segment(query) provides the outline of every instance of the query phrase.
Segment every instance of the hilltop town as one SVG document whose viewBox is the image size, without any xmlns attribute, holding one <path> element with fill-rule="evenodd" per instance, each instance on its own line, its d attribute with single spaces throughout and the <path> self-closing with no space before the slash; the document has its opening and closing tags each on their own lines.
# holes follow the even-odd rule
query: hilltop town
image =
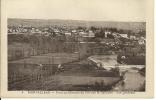
<svg viewBox="0 0 156 100">
<path fill-rule="evenodd" d="M 44 23 L 38 23 L 38 25 L 34 26 L 30 24 L 28 25 L 27 21 L 20 24 L 14 23 L 16 24 L 8 24 L 8 36 L 10 39 L 9 38 L 8 42 L 11 46 L 12 43 L 17 42 L 24 43 L 31 46 L 29 49 L 35 49 L 35 52 L 33 51 L 34 54 L 32 54 L 31 50 L 29 50 L 30 52 L 26 54 L 26 53 L 20 54 L 24 56 L 26 56 L 33 55 L 43 53 L 54 52 L 78 52 L 82 54 L 82 56 L 87 55 L 93 53 L 98 54 L 106 52 L 111 52 L 115 53 L 120 52 L 120 55 L 141 55 L 145 56 L 145 47 L 146 39 L 145 30 L 140 28 L 140 29 L 133 31 L 135 30 L 118 29 L 113 27 L 109 27 L 83 26 L 74 26 L 75 24 L 72 26 L 67 25 L 63 24 L 56 25 L 47 23 L 47 25 L 39 25 Z M 78 43 L 83 44 L 81 43 L 87 44 L 87 45 L 92 43 L 92 47 L 91 48 L 88 46 L 89 49 L 83 49 L 83 51 L 79 50 L 78 49 L 79 47 Z M 10 53 L 10 58 L 8 59 L 14 59 L 14 58 Z M 47 44 L 43 44 L 43 42 L 48 42 Z M 21 51 L 21 52 L 28 51 L 28 50 L 23 50 L 25 51 Z M 38 41 L 38 46 L 36 42 L 36 41 Z M 99 43 L 99 46 L 97 46 L 97 43 Z M 94 48 L 100 48 L 98 49 L 92 49 Z M 85 51 L 90 53 L 84 53 Z M 34 42 L 31 41 L 31 37 L 32 39 Z M 55 46 L 55 48 L 52 47 Z"/>
</svg>

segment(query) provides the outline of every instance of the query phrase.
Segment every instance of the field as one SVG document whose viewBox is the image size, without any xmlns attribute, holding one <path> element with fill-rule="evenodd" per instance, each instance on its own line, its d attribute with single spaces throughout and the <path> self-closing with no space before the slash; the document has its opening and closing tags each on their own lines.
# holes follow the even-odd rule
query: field
<svg viewBox="0 0 156 100">
<path fill-rule="evenodd" d="M 56 66 L 50 66 L 46 69 L 39 69 L 41 68 L 35 69 L 23 68 L 19 68 L 15 67 L 17 68 L 11 71 L 17 73 L 10 73 L 9 76 L 9 85 L 8 89 L 11 91 L 12 90 L 66 90 L 73 90 L 71 91 L 78 90 L 76 91 L 83 90 L 99 90 L 103 91 L 106 90 L 110 90 L 114 84 L 115 85 L 120 79 L 120 78 L 113 75 L 112 76 L 112 72 L 103 71 L 103 73 L 99 74 L 99 72 L 90 71 L 86 72 L 79 71 L 75 73 L 71 72 L 72 71 L 60 72 L 58 71 Z M 21 69 L 26 71 L 24 71 L 22 72 Z M 109 89 L 107 88 L 108 86 L 109 88 Z M 111 76 L 109 77 L 106 76 Z M 31 67 L 33 67 L 32 65 Z M 20 70 L 17 70 L 18 69 Z"/>
<path fill-rule="evenodd" d="M 50 54 L 45 54 L 38 56 L 33 56 L 29 58 L 22 59 L 14 61 L 10 61 L 8 66 L 9 74 L 8 73 L 9 90 L 60 90 L 78 90 L 76 91 L 83 90 L 110 90 L 114 84 L 120 80 L 120 77 L 115 73 L 110 71 L 102 70 L 98 70 L 96 65 L 92 64 L 86 59 L 79 61 L 78 56 L 77 54 L 57 53 L 48 53 Z M 58 69 L 58 64 L 61 64 L 63 68 L 62 69 Z M 103 86 L 102 87 L 102 88 L 99 87 Z"/>
<path fill-rule="evenodd" d="M 57 75 L 53 75 L 55 76 L 51 76 L 45 79 L 39 80 L 40 81 L 29 83 L 32 85 L 27 85 L 21 88 L 24 90 L 52 90 L 50 91 L 55 90 L 69 91 L 68 90 L 72 91 L 89 90 L 100 90 L 96 87 L 100 86 L 102 91 L 106 90 L 106 87 L 111 86 L 115 83 L 119 81 L 119 78 L 115 77 L 116 78 L 110 77 L 92 77 L 86 76 L 88 77 L 84 76 L 67 76 Z"/>
<path fill-rule="evenodd" d="M 116 59 L 116 55 L 111 55 L 110 57 L 107 55 L 104 56 L 100 55 L 90 56 L 95 59 L 94 60 L 103 62 L 105 66 L 99 69 L 99 67 L 94 62 L 89 59 L 85 58 L 80 60 L 78 54 L 76 53 L 49 53 L 47 54 L 43 54 L 36 56 L 32 56 L 28 58 L 18 59 L 20 60 L 9 61 L 8 68 L 8 83 L 9 87 L 8 88 L 10 91 L 15 90 L 49 90 L 74 91 L 101 91 L 114 90 L 114 87 L 118 87 L 121 90 L 136 90 L 140 91 L 140 87 L 144 85 L 145 77 L 141 75 L 137 72 L 138 70 L 139 69 L 134 69 L 134 71 L 130 72 L 131 65 L 127 66 L 126 65 L 120 66 L 126 69 L 130 71 L 126 73 L 124 77 L 126 77 L 124 81 L 124 86 L 121 85 L 117 86 L 115 85 L 119 82 L 120 84 L 121 79 L 122 79 L 118 72 L 116 72 L 112 70 L 106 70 L 107 66 L 107 63 L 112 62 L 110 61 Z M 61 65 L 61 68 L 58 68 L 59 65 Z M 135 67 L 133 68 L 137 68 L 137 66 Z M 145 66 L 141 66 L 141 68 Z"/>
<path fill-rule="evenodd" d="M 37 56 L 32 56 L 28 58 L 21 59 L 19 60 L 11 61 L 8 63 L 22 63 L 25 64 L 23 63 L 27 64 L 25 63 L 32 64 L 61 64 L 71 62 L 77 60 L 78 60 L 78 54 L 70 53 L 47 53 L 49 54 L 44 54 Z"/>
</svg>

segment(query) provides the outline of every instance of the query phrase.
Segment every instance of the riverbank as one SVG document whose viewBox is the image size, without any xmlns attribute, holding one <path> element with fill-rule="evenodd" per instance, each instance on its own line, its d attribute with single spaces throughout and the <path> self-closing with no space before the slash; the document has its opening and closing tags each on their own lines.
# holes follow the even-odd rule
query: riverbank
<svg viewBox="0 0 156 100">
<path fill-rule="evenodd" d="M 145 83 L 146 79 L 145 81 L 145 76 L 141 75 L 139 72 L 135 71 L 127 71 L 123 77 L 123 80 L 122 80 L 116 84 L 114 88 L 113 87 L 113 91 L 145 91 Z"/>
</svg>

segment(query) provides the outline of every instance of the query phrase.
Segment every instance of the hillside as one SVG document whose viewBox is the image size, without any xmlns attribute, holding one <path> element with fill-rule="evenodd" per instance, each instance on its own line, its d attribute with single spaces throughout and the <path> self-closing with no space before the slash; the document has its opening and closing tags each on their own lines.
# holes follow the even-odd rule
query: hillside
<svg viewBox="0 0 156 100">
<path fill-rule="evenodd" d="M 45 19 L 47 20 L 43 19 L 17 19 L 9 18 L 8 21 L 8 25 L 13 26 L 20 25 L 20 24 L 24 25 L 39 26 L 45 26 L 54 25 L 61 26 L 63 25 L 76 27 L 79 26 L 84 26 L 88 27 L 92 26 L 99 27 L 103 27 L 112 28 L 123 29 L 137 31 L 135 30 L 140 29 L 145 30 L 146 26 L 146 23 L 144 22 L 116 22 L 100 21 L 89 21 L 73 20 L 66 20 L 50 19 Z"/>
</svg>

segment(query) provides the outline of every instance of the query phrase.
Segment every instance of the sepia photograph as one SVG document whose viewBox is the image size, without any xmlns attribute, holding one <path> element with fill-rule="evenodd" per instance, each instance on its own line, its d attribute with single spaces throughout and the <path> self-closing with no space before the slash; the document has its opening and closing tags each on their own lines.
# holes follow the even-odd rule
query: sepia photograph
<svg viewBox="0 0 156 100">
<path fill-rule="evenodd" d="M 98 91 L 119 90 L 123 91 L 127 90 L 138 91 L 145 91 L 145 51 L 146 37 L 145 22 L 137 22 L 139 23 L 131 22 L 92 22 L 69 20 L 60 20 L 22 19 L 8 19 L 8 90 L 71 90 L 78 91 L 85 90 Z M 118 27 L 113 26 L 112 28 L 113 24 L 117 24 Z M 117 28 L 122 25 L 125 27 Z"/>
<path fill-rule="evenodd" d="M 33 20 L 33 15 L 29 15 L 31 19 L 22 18 L 18 18 L 20 13 L 21 12 L 13 12 L 12 16 L 16 18 L 8 18 L 8 86 L 8 91 L 21 90 L 47 90 L 51 91 L 55 90 L 68 91 L 124 91 L 145 91 L 145 71 L 146 65 L 145 61 L 146 41 L 146 23 L 144 19 L 129 20 L 121 21 L 102 21 L 104 20 L 93 21 L 93 19 L 85 18 L 84 20 L 76 19 L 34 19 Z M 143 18 L 144 11 L 141 12 L 137 6 L 138 11 L 131 13 L 133 14 L 142 13 L 138 16 Z M 138 3 L 138 5 L 143 6 L 143 1 L 135 0 L 132 1 Z M 46 9 L 51 11 L 48 17 L 52 16 L 53 17 L 56 12 L 53 12 L 52 13 L 53 9 Z M 24 1 L 16 1 L 12 0 L 14 1 L 9 1 L 10 3 L 14 2 L 19 4 Z M 66 13 L 73 16 L 75 15 L 71 14 L 77 12 L 71 11 Z M 61 13 L 64 12 L 62 16 L 67 16 L 63 9 L 60 9 L 63 11 L 57 13 Z M 27 14 L 27 9 L 23 8 L 22 12 Z M 19 9 L 19 6 L 14 7 L 13 11 L 14 10 Z M 89 12 L 89 14 L 93 14 L 96 12 Z M 93 16 L 83 16 L 81 17 L 91 17 Z M 50 5 L 48 5 L 49 8 L 54 4 Z M 55 2 L 59 5 L 60 2 Z M 39 14 L 42 12 L 35 12 Z M 72 0 L 71 3 L 75 3 Z M 88 13 L 86 10 L 84 13 Z M 18 15 L 13 16 L 16 13 Z M 80 17 L 82 16 L 75 16 L 76 17 Z"/>
<path fill-rule="evenodd" d="M 136 92 L 145 93 L 147 90 L 147 70 L 150 66 L 147 67 L 146 51 L 147 41 L 147 23 L 146 0 L 74 0 L 6 0 L 6 5 L 7 13 L 6 11 L 7 27 L 6 33 L 7 39 L 7 84 L 7 91 L 72 91 L 79 91 L 106 92 L 110 91 L 115 92 Z"/>
</svg>

